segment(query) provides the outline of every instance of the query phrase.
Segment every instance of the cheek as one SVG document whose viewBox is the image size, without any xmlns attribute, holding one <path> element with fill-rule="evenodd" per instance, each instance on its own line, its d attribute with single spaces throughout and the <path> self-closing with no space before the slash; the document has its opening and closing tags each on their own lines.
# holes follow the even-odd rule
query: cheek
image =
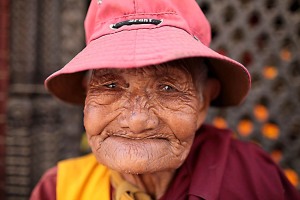
<svg viewBox="0 0 300 200">
<path fill-rule="evenodd" d="M 86 105 L 84 109 L 84 124 L 87 135 L 90 136 L 100 135 L 108 124 L 110 124 L 119 115 L 121 111 L 113 106 L 105 105 L 104 106 L 98 105 Z"/>
<path fill-rule="evenodd" d="M 161 119 L 164 123 L 172 132 L 176 138 L 176 140 L 172 141 L 170 144 L 172 150 L 176 155 L 181 157 L 185 159 L 188 154 L 193 143 L 195 134 L 198 128 L 199 128 L 198 123 L 198 119 L 200 115 L 200 114 L 190 107 L 186 107 L 182 106 L 181 109 L 177 110 L 172 110 L 168 109 L 160 110 L 160 117 Z"/>
<path fill-rule="evenodd" d="M 84 126 L 86 131 L 87 139 L 88 137 L 88 142 L 93 152 L 97 151 L 101 146 L 102 143 L 106 136 L 105 131 L 104 131 L 108 124 L 115 118 L 112 114 L 111 109 L 109 109 L 109 107 L 86 105 L 84 109 Z"/>
<path fill-rule="evenodd" d="M 167 119 L 170 127 L 174 132 L 179 139 L 182 138 L 184 138 L 189 139 L 191 136 L 192 138 L 194 134 L 197 129 L 197 115 L 195 114 L 180 113 L 176 114 L 177 113 L 173 114 L 168 117 Z"/>
<path fill-rule="evenodd" d="M 100 109 L 94 106 L 92 106 L 86 105 L 84 109 L 84 124 L 87 135 L 90 136 L 99 134 L 103 129 L 105 125 L 102 120 L 104 115 L 105 109 Z"/>
<path fill-rule="evenodd" d="M 98 135 L 103 131 L 105 127 L 109 124 L 122 112 L 121 110 L 123 103 L 122 104 L 122 99 L 118 98 L 121 96 L 118 93 L 114 95 L 110 94 L 102 94 L 94 92 L 95 93 L 88 93 L 87 97 L 86 98 L 84 110 L 84 125 L 88 136 Z"/>
<path fill-rule="evenodd" d="M 168 107 L 161 106 L 157 111 L 158 114 L 162 120 L 173 132 L 177 138 L 181 141 L 186 141 L 190 142 L 194 137 L 194 135 L 197 130 L 201 124 L 199 124 L 199 119 L 202 114 L 200 110 L 200 104 L 195 99 L 194 101 L 184 102 L 178 102 L 174 105 L 171 107 L 169 102 Z"/>
</svg>

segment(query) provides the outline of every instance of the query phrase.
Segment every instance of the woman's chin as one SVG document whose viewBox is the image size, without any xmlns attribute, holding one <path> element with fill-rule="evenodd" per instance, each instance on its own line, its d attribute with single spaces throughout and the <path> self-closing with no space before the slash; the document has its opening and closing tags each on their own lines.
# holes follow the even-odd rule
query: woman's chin
<svg viewBox="0 0 300 200">
<path fill-rule="evenodd" d="M 141 157 L 138 158 L 140 158 L 139 160 L 133 156 L 129 159 L 122 158 L 118 159 L 113 159 L 107 158 L 109 157 L 104 158 L 100 155 L 96 155 L 98 162 L 104 165 L 110 169 L 114 170 L 121 173 L 133 174 L 137 174 L 154 173 L 154 172 L 162 170 L 160 166 L 160 168 L 154 166 L 158 166 L 154 163 L 154 165 L 151 165 L 147 159 L 141 159 Z"/>
<path fill-rule="evenodd" d="M 167 140 L 161 139 L 142 139 L 134 140 L 126 138 L 116 137 L 109 137 L 101 143 L 101 146 L 94 153 L 98 161 L 109 168 L 122 173 L 137 174 L 154 173 L 160 171 L 173 170 L 179 167 L 182 163 L 184 159 L 180 159 L 180 156 L 175 156 L 171 151 L 170 144 Z"/>
</svg>

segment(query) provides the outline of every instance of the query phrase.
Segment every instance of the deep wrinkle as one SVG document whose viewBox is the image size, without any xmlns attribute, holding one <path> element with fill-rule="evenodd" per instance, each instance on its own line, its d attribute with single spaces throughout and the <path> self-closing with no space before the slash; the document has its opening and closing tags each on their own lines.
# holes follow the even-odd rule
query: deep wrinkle
<svg viewBox="0 0 300 200">
<path fill-rule="evenodd" d="M 193 75 L 194 70 L 173 63 L 171 64 L 152 66 L 142 68 L 124 69 L 110 69 L 94 70 L 91 77 L 84 110 L 84 123 L 89 143 L 94 154 L 99 162 L 116 171 L 120 172 L 127 180 L 151 193 L 153 192 L 152 187 L 148 180 L 160 180 L 159 174 L 164 174 L 166 182 L 162 185 L 167 185 L 171 179 L 175 170 L 182 165 L 190 150 L 196 131 L 200 126 L 204 120 L 206 113 L 206 109 L 202 109 L 209 104 L 204 101 L 209 98 L 199 99 L 203 95 L 198 93 L 200 80 L 194 79 L 199 77 Z M 132 176 L 138 176 L 133 179 L 129 178 Z M 133 180 L 140 180 L 139 184 Z"/>
</svg>

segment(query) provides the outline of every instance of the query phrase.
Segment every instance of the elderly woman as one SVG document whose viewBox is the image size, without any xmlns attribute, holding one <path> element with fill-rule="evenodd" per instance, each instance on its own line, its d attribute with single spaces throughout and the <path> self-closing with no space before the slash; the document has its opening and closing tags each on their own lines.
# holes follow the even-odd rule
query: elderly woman
<svg viewBox="0 0 300 200">
<path fill-rule="evenodd" d="M 33 192 L 31 199 L 99 199 L 104 200 L 113 199 L 117 200 L 134 199 L 138 200 L 159 199 L 163 200 L 188 199 L 291 199 L 299 199 L 299 195 L 280 170 L 262 150 L 253 144 L 243 143 L 233 139 L 229 130 L 222 130 L 203 124 L 210 105 L 217 106 L 226 106 L 237 105 L 244 99 L 250 87 L 250 77 L 248 71 L 240 64 L 211 50 L 208 46 L 210 42 L 210 25 L 194 0 L 161 0 L 157 1 L 139 0 L 98 0 L 92 1 L 85 22 L 87 41 L 87 47 L 63 68 L 50 76 L 46 81 L 46 88 L 60 99 L 70 103 L 84 104 L 84 123 L 89 143 L 93 153 L 86 156 L 59 162 L 57 166 L 49 170 L 40 181 Z"/>
</svg>

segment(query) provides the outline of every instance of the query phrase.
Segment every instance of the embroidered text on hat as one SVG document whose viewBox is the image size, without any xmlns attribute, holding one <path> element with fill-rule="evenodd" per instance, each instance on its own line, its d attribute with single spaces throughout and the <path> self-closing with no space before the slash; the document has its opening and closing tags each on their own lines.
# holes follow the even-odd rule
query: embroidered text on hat
<svg viewBox="0 0 300 200">
<path fill-rule="evenodd" d="M 126 25 L 128 26 L 132 25 L 149 24 L 158 25 L 162 23 L 162 20 L 154 19 L 131 19 L 133 20 L 128 20 L 116 23 L 117 24 L 113 24 L 112 23 L 111 28 L 116 29 L 120 28 L 121 27 Z"/>
</svg>

